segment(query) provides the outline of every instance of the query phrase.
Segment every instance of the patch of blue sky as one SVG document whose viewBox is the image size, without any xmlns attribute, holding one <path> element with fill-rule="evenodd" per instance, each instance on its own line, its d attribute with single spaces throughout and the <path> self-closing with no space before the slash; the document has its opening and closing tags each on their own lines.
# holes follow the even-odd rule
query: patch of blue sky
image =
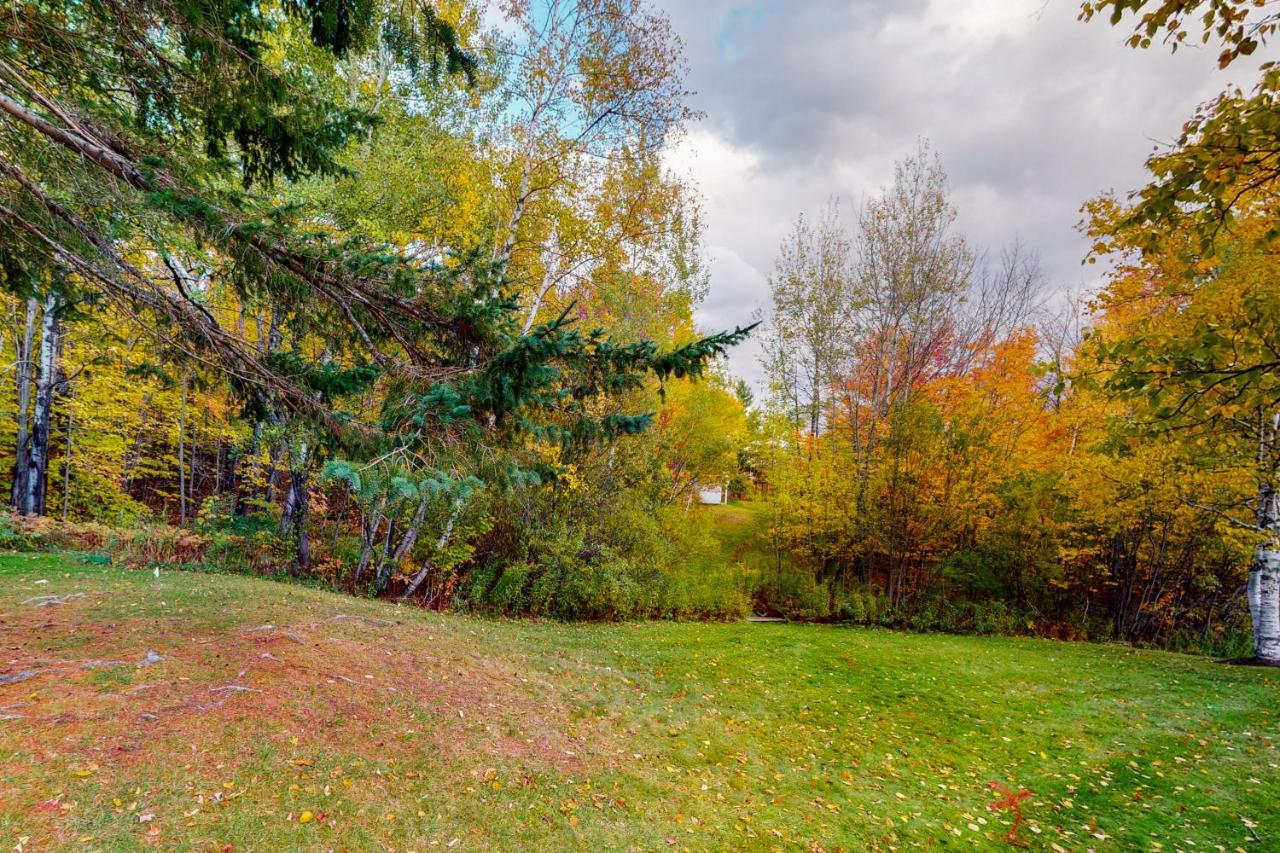
<svg viewBox="0 0 1280 853">
<path fill-rule="evenodd" d="M 718 54 L 725 59 L 731 60 L 753 52 L 762 34 L 779 18 L 785 13 L 785 3 L 764 1 L 763 2 L 735 3 L 728 8 L 723 17 L 723 22 L 715 36 L 715 45 Z"/>
</svg>

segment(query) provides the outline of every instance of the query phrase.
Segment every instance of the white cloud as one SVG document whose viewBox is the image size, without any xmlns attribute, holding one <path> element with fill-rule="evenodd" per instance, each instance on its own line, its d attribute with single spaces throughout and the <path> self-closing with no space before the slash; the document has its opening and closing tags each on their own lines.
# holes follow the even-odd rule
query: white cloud
<svg viewBox="0 0 1280 853">
<path fill-rule="evenodd" d="M 695 103 L 707 116 L 669 155 L 672 166 L 694 177 L 706 200 L 713 289 L 698 318 L 708 329 L 742 323 L 767 296 L 766 280 L 778 245 L 796 214 L 815 211 L 833 195 L 855 203 L 889 182 L 894 161 L 913 151 L 917 137 L 929 138 L 947 166 L 964 230 L 977 246 L 994 250 L 1016 239 L 1039 253 L 1053 287 L 1077 288 L 1092 275 L 1078 265 L 1087 245 L 1074 229 L 1082 202 L 1108 189 L 1128 190 L 1144 183 L 1143 162 L 1156 140 L 1170 142 L 1194 107 L 1229 83 L 1207 51 L 1134 51 L 1122 45 L 1127 31 L 1100 22 L 1079 23 L 1075 0 L 811 0 L 792 4 L 776 0 L 659 0 L 686 43 Z M 762 373 L 745 351 L 732 359 L 738 373 L 758 384 Z"/>
</svg>

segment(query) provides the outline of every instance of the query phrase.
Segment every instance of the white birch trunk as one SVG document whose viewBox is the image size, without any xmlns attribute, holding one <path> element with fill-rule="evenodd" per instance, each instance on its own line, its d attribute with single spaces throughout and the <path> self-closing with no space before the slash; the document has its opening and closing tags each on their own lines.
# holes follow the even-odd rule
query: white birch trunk
<svg viewBox="0 0 1280 853">
<path fill-rule="evenodd" d="M 464 505 L 464 500 L 459 496 L 454 502 L 452 509 L 444 528 L 436 543 L 435 553 L 442 551 L 448 544 L 452 537 L 453 532 Z M 412 579 L 405 592 L 401 595 L 401 599 L 408 599 L 413 595 L 427 578 L 433 566 L 432 558 L 429 556 Z"/>
<path fill-rule="evenodd" d="M 547 294 L 556 282 L 556 267 L 559 262 L 559 243 L 557 231 L 553 228 L 543 253 L 543 264 L 544 268 L 543 279 L 535 294 L 521 330 L 521 335 L 526 335 L 535 323 L 542 303 Z"/>
<path fill-rule="evenodd" d="M 1262 661 L 1280 664 L 1280 496 L 1269 481 L 1259 491 L 1258 525 L 1267 537 L 1257 545 L 1247 584 L 1248 603 L 1253 627 L 1255 657 Z"/>
<path fill-rule="evenodd" d="M 1249 607 L 1253 625 L 1255 655 L 1261 661 L 1280 664 L 1280 546 L 1273 540 L 1258 546 L 1249 576 L 1248 589 Z"/>
<path fill-rule="evenodd" d="M 420 502 L 410 523 L 408 529 L 402 537 L 392 556 L 393 563 L 400 564 L 409 555 L 415 545 L 428 508 L 429 501 L 424 498 Z"/>
<path fill-rule="evenodd" d="M 50 294 L 45 301 L 42 322 L 35 404 L 30 442 L 30 468 L 27 481 L 27 492 L 23 509 L 24 514 L 45 515 L 47 489 L 50 435 L 54 399 L 58 378 L 57 363 L 60 346 L 60 318 L 61 300 L 57 294 Z"/>
<path fill-rule="evenodd" d="M 1248 604 L 1253 627 L 1255 656 L 1261 661 L 1280 664 L 1280 494 L 1277 490 L 1276 444 L 1280 437 L 1280 413 L 1269 418 L 1261 431 L 1258 456 L 1263 475 L 1260 484 L 1256 519 L 1259 532 L 1265 537 L 1256 547 L 1247 585 Z"/>
<path fill-rule="evenodd" d="M 34 366 L 31 358 L 39 303 L 35 297 L 29 297 L 26 304 L 25 324 L 16 342 L 17 347 L 16 374 L 17 407 L 16 416 L 15 464 L 11 495 L 11 505 L 15 512 L 25 513 L 27 485 L 30 474 L 29 439 L 29 417 Z"/>
<path fill-rule="evenodd" d="M 530 167 L 526 164 L 522 166 L 518 195 L 514 204 L 512 213 L 508 222 L 504 239 L 499 248 L 495 251 L 494 260 L 505 265 L 510 261 L 516 244 L 518 231 L 525 213 L 525 209 L 531 193 L 530 187 L 531 181 Z"/>
</svg>

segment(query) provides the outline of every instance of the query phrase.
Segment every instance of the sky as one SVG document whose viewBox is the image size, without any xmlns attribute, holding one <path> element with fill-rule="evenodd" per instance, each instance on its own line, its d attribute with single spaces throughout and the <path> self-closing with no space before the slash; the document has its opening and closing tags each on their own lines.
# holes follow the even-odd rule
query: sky
<svg viewBox="0 0 1280 853">
<path fill-rule="evenodd" d="M 1232 83 L 1247 85 L 1256 70 L 1248 64 L 1219 73 L 1213 48 L 1131 50 L 1123 44 L 1129 28 L 1076 21 L 1077 0 L 656 0 L 685 44 L 693 106 L 705 114 L 667 154 L 668 164 L 699 186 L 705 207 L 712 288 L 696 317 L 708 331 L 746 323 L 769 302 L 768 279 L 778 247 L 798 213 L 815 213 L 834 197 L 848 210 L 890 182 L 894 162 L 911 154 L 922 137 L 941 155 L 959 213 L 959 226 L 975 247 L 994 255 L 1015 241 L 1040 256 L 1048 295 L 1096 287 L 1099 268 L 1081 266 L 1088 242 L 1076 230 L 1082 203 L 1106 191 L 1127 192 L 1144 184 L 1144 161 L 1156 145 L 1171 143 L 1196 106 Z M 737 348 L 731 357 L 732 371 L 763 390 L 758 341 Z"/>
</svg>

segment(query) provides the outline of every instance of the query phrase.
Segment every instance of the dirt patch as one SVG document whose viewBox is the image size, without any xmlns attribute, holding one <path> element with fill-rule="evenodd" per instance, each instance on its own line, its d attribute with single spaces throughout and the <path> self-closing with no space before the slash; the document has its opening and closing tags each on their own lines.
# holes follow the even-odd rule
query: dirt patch
<svg viewBox="0 0 1280 853">
<path fill-rule="evenodd" d="M 126 774 L 135 766 L 172 760 L 175 754 L 233 766 L 251 758 L 247 744 L 281 740 L 287 731 L 304 737 L 307 749 L 379 760 L 473 759 L 477 762 L 525 765 L 530 771 L 581 772 L 603 742 L 588 721 L 569 721 L 567 700 L 554 685 L 518 669 L 509 655 L 486 654 L 461 632 L 439 632 L 417 623 L 348 616 L 291 624 L 248 624 L 195 637 L 183 636 L 181 620 L 140 618 L 104 624 L 93 620 L 87 601 L 71 601 L 55 609 L 23 608 L 0 623 L 0 667 L 12 683 L 0 679 L 0 707 L 11 707 L 0 727 L 0 740 L 28 746 L 37 761 L 101 766 L 104 774 Z M 53 654 L 73 647 L 76 657 Z"/>
</svg>

